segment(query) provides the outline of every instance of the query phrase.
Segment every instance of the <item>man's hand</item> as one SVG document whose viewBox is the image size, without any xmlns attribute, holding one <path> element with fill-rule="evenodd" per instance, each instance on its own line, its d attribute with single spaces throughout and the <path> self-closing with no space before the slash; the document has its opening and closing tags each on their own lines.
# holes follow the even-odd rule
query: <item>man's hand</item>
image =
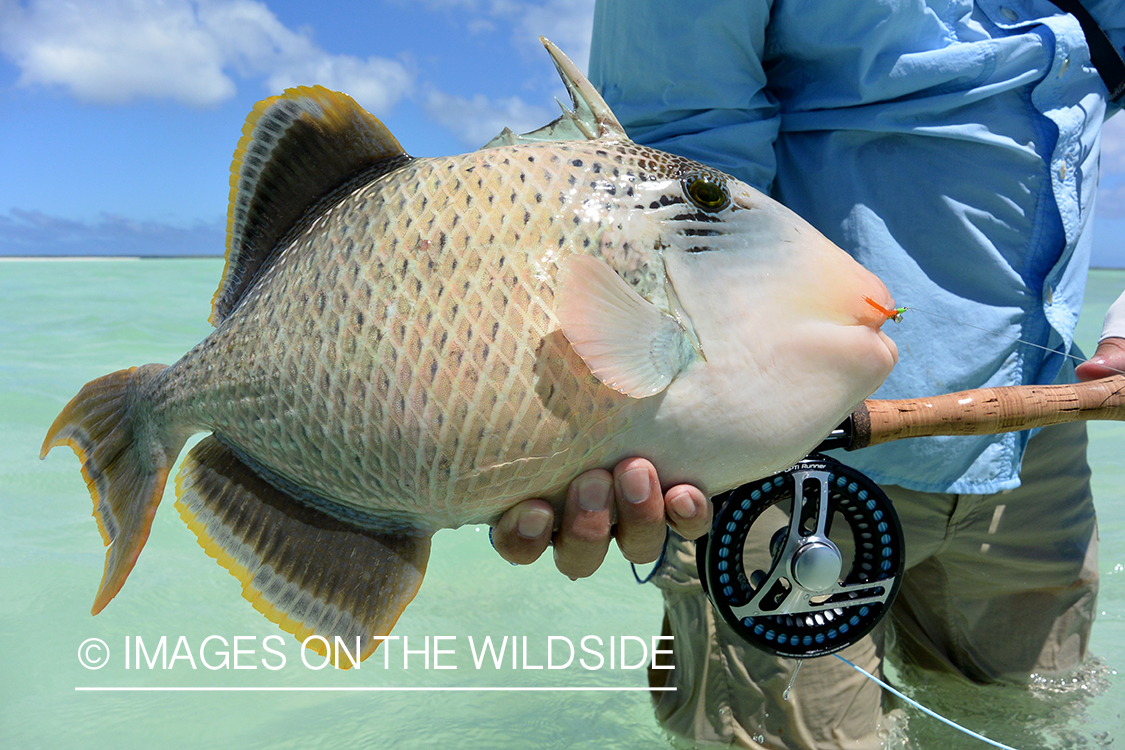
<svg viewBox="0 0 1125 750">
<path fill-rule="evenodd" d="M 561 519 L 556 533 L 554 509 L 547 502 L 535 499 L 523 501 L 504 514 L 493 531 L 493 545 L 503 558 L 513 563 L 528 564 L 537 560 L 553 539 L 555 564 L 561 572 L 573 579 L 589 576 L 601 565 L 612 539 L 616 539 L 624 557 L 633 563 L 654 562 L 660 555 L 668 526 L 687 539 L 695 539 L 709 531 L 712 519 L 710 502 L 697 487 L 679 484 L 662 493 L 656 470 L 649 461 L 637 457 L 620 461 L 612 474 L 604 470 L 591 470 L 579 476 L 571 483 Z"/>
<path fill-rule="evenodd" d="M 1078 380 L 1084 382 L 1125 372 L 1125 338 L 1111 337 L 1103 340 L 1099 345 L 1095 353 L 1088 361 L 1077 366 L 1075 370 Z"/>
</svg>

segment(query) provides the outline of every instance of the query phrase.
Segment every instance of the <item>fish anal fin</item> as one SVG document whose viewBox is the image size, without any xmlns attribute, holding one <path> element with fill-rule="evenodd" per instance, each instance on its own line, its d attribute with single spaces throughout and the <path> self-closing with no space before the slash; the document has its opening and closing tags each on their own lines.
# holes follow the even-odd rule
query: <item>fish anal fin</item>
<svg viewBox="0 0 1125 750">
<path fill-rule="evenodd" d="M 211 435 L 189 452 L 177 478 L 177 509 L 206 552 L 241 582 L 243 596 L 270 620 L 322 655 L 332 650 L 332 662 L 341 668 L 348 668 L 358 639 L 360 660 L 373 653 L 415 595 L 423 578 L 430 550 L 430 536 L 373 532 L 335 519 L 295 499 L 258 475 L 219 439 Z"/>
<path fill-rule="evenodd" d="M 635 398 L 642 398 L 660 393 L 697 357 L 691 337 L 678 321 L 639 295 L 602 259 L 576 254 L 565 257 L 559 267 L 555 310 L 563 333 L 575 351 L 598 379 L 611 388 Z"/>
<path fill-rule="evenodd" d="M 287 89 L 283 94 L 259 102 L 249 114 L 232 161 L 228 215 L 226 263 L 219 288 L 213 296 L 211 322 L 217 326 L 231 312 L 270 263 L 277 245 L 307 212 L 338 187 L 360 174 L 371 179 L 410 160 L 396 139 L 383 124 L 346 95 L 316 86 Z"/>
</svg>

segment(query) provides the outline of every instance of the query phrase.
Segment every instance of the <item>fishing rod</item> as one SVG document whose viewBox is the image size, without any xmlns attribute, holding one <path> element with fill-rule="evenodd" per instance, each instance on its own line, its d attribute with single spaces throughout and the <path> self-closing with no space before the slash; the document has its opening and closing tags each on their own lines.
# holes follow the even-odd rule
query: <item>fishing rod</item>
<svg viewBox="0 0 1125 750">
<path fill-rule="evenodd" d="M 979 435 L 1018 431 L 1076 421 L 1095 420 L 1125 421 L 1125 374 L 1074 384 L 1015 386 L 974 389 L 934 397 L 893 400 L 867 399 L 817 450 L 836 448 L 855 450 L 904 438 L 958 435 Z"/>
<path fill-rule="evenodd" d="M 807 457 L 788 470 L 714 497 L 715 515 L 711 533 L 697 542 L 697 558 L 702 586 L 718 612 L 744 640 L 770 653 L 798 659 L 829 655 L 856 642 L 874 628 L 890 609 L 905 570 L 903 533 L 891 501 L 878 485 L 860 472 L 820 452 L 833 449 L 855 450 L 900 439 L 944 435 L 981 435 L 1024 430 L 1082 420 L 1125 420 L 1125 373 L 1083 383 L 983 388 L 931 397 L 893 400 L 867 399 Z M 770 544 L 746 546 L 746 538 L 758 522 L 774 524 Z M 789 512 L 785 525 L 762 518 L 775 505 Z"/>
</svg>

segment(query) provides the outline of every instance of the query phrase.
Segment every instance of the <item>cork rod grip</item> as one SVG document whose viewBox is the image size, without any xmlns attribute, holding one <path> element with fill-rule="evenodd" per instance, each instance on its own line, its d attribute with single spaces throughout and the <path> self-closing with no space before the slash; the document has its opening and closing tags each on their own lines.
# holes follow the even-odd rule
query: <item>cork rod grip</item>
<svg viewBox="0 0 1125 750">
<path fill-rule="evenodd" d="M 1044 386 L 1020 386 L 977 389 L 927 398 L 892 400 L 867 400 L 853 414 L 853 434 L 850 449 L 856 449 L 904 438 L 940 435 L 977 435 L 1016 431 L 1080 420 L 1125 420 L 1125 375 L 1117 375 L 1085 383 Z"/>
</svg>

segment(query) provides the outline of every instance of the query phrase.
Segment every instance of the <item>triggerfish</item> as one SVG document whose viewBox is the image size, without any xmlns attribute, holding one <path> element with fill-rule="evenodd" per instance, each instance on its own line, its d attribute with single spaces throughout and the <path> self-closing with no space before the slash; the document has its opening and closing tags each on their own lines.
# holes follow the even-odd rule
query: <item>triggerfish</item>
<svg viewBox="0 0 1125 750">
<path fill-rule="evenodd" d="M 79 456 L 108 554 L 93 613 L 117 595 L 141 552 L 172 466 L 190 435 L 211 433 L 187 453 L 176 480 L 177 508 L 203 548 L 242 583 L 243 597 L 299 640 L 358 643 L 364 658 L 373 652 L 420 587 L 436 530 L 495 521 L 519 501 L 536 496 L 561 506 L 569 482 L 581 472 L 636 455 L 652 459 L 665 483 L 691 482 L 711 495 L 787 468 L 813 448 L 886 379 L 898 354 L 880 327 L 895 304 L 882 282 L 789 210 L 736 179 L 696 162 L 633 143 L 601 97 L 570 60 L 544 39 L 573 101 L 557 120 L 527 135 L 506 131 L 481 150 L 457 156 L 412 159 L 382 123 L 345 95 L 317 87 L 294 88 L 254 106 L 232 161 L 226 265 L 212 304 L 213 332 L 172 366 L 150 364 L 116 372 L 88 383 L 53 422 L 42 451 L 67 443 Z"/>
</svg>

